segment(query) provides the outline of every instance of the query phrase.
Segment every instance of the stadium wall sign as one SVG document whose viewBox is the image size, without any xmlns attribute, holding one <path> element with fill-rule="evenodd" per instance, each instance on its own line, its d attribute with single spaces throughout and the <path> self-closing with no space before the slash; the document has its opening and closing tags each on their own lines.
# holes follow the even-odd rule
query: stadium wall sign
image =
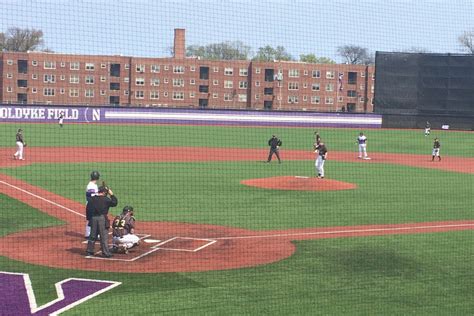
<svg viewBox="0 0 474 316">
<path fill-rule="evenodd" d="M 382 124 L 382 116 L 375 114 L 333 113 L 299 112 L 235 110 L 184 109 L 142 108 L 120 107 L 76 107 L 4 105 L 0 105 L 0 122 L 50 122 L 58 120 L 60 113 L 64 113 L 65 123 L 95 123 L 160 124 L 191 124 L 214 125 L 244 125 L 267 126 L 350 127 L 380 128 Z"/>
</svg>

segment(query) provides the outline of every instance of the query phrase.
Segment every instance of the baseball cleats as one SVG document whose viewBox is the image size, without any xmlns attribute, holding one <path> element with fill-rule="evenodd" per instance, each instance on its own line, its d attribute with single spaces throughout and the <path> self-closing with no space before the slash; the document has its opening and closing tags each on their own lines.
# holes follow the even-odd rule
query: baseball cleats
<svg viewBox="0 0 474 316">
<path fill-rule="evenodd" d="M 94 252 L 86 251 L 86 256 L 94 256 Z"/>
</svg>

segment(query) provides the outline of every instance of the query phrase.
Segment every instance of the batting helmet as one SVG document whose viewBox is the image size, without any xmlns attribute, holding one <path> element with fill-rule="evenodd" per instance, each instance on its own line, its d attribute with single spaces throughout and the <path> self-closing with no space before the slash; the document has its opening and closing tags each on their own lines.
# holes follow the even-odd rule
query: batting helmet
<svg viewBox="0 0 474 316">
<path fill-rule="evenodd" d="M 91 180 L 99 180 L 100 176 L 99 172 L 97 171 L 92 171 L 90 176 Z"/>
</svg>

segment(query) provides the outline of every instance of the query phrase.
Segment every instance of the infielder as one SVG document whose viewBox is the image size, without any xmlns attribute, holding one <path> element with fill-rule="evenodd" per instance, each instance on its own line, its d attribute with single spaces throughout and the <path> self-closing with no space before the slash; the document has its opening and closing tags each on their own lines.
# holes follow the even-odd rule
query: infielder
<svg viewBox="0 0 474 316">
<path fill-rule="evenodd" d="M 16 146 L 17 150 L 13 156 L 13 159 L 16 160 L 16 159 L 20 160 L 24 160 L 23 154 L 24 150 L 24 147 L 26 147 L 26 144 L 24 140 L 22 132 L 24 131 L 21 128 L 17 130 L 16 137 Z"/>
<path fill-rule="evenodd" d="M 438 161 L 441 161 L 440 150 L 441 145 L 439 139 L 437 138 L 434 139 L 432 154 L 432 161 L 434 161 L 435 157 L 438 157 Z"/>
<path fill-rule="evenodd" d="M 367 154 L 367 138 L 364 134 L 363 132 L 360 132 L 359 136 L 358 136 L 356 141 L 357 141 L 359 149 L 359 154 L 358 158 L 361 159 L 370 159 Z"/>
<path fill-rule="evenodd" d="M 139 245 L 139 237 L 134 234 L 135 229 L 135 225 L 134 210 L 132 206 L 125 206 L 121 214 L 115 217 L 112 224 L 113 232 L 113 237 L 112 241 L 113 245 L 113 251 L 119 253 L 128 253 L 128 249 L 132 248 Z"/>
<path fill-rule="evenodd" d="M 427 121 L 425 126 L 424 135 L 426 136 L 430 135 L 431 127 L 431 125 L 429 121 Z"/>
<path fill-rule="evenodd" d="M 87 205 L 90 201 L 92 197 L 97 195 L 98 193 L 98 188 L 97 181 L 99 180 L 100 176 L 99 172 L 97 171 L 92 171 L 90 175 L 90 180 L 86 188 L 86 217 L 85 238 L 89 238 L 90 233 L 91 229 L 90 222 L 92 215 L 87 212 Z"/>
<path fill-rule="evenodd" d="M 275 154 L 280 164 L 281 162 L 281 161 L 279 153 L 279 149 L 282 144 L 282 141 L 276 136 L 274 135 L 273 134 L 271 139 L 269 139 L 268 144 L 270 147 L 270 149 L 269 154 L 267 159 L 267 163 L 269 163 L 272 159 L 273 154 Z"/>
<path fill-rule="evenodd" d="M 324 164 L 327 158 L 327 149 L 325 143 L 321 141 L 319 145 L 317 147 L 315 151 L 316 154 L 317 152 L 317 157 L 315 163 L 316 170 L 319 179 L 323 179 L 325 177 L 324 168 Z"/>
</svg>

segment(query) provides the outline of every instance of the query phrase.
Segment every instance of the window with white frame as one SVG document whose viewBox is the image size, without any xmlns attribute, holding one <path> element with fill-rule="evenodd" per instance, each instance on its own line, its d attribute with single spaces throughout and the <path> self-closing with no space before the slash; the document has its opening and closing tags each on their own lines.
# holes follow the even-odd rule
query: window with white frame
<svg viewBox="0 0 474 316">
<path fill-rule="evenodd" d="M 238 102 L 247 102 L 247 94 L 238 94 Z"/>
<path fill-rule="evenodd" d="M 312 91 L 320 91 L 320 83 L 313 83 L 312 86 Z"/>
<path fill-rule="evenodd" d="M 130 68 L 130 64 L 125 64 L 124 67 L 124 69 L 129 69 Z"/>
<path fill-rule="evenodd" d="M 233 68 L 227 67 L 225 68 L 224 69 L 224 75 L 231 76 L 233 75 Z"/>
<path fill-rule="evenodd" d="M 306 69 L 305 68 L 303 74 L 304 72 L 304 76 L 307 76 L 308 74 L 308 70 Z"/>
<path fill-rule="evenodd" d="M 125 96 L 128 96 L 129 94 L 129 90 L 124 90 L 123 92 Z"/>
<path fill-rule="evenodd" d="M 248 69 L 246 68 L 240 68 L 239 71 L 239 76 L 248 76 Z"/>
<path fill-rule="evenodd" d="M 329 79 L 334 79 L 335 77 L 335 71 L 326 71 L 326 78 Z"/>
<path fill-rule="evenodd" d="M 106 63 L 101 63 L 101 68 L 104 69 L 107 67 Z"/>
<path fill-rule="evenodd" d="M 164 78 L 163 81 L 166 85 L 169 81 L 168 78 Z"/>
<path fill-rule="evenodd" d="M 255 81 L 255 86 L 260 86 L 260 81 Z"/>
<path fill-rule="evenodd" d="M 7 61 L 7 65 L 13 65 L 14 62 L 12 61 L 14 60 L 8 59 Z"/>
<path fill-rule="evenodd" d="M 33 94 L 36 94 L 37 92 L 37 88 L 32 88 L 32 90 L 31 90 Z"/>
<path fill-rule="evenodd" d="M 194 98 L 195 96 L 195 92 L 190 92 L 189 95 L 190 98 Z"/>
<path fill-rule="evenodd" d="M 32 66 L 37 66 L 38 64 L 39 63 L 35 60 L 32 61 Z"/>
<path fill-rule="evenodd" d="M 8 73 L 7 72 L 6 77 L 10 79 L 13 78 L 13 74 L 12 73 Z"/>
<path fill-rule="evenodd" d="M 33 80 L 37 80 L 38 79 L 38 75 L 36 74 L 32 74 L 32 78 Z"/>
<path fill-rule="evenodd" d="M 185 68 L 184 66 L 176 65 L 178 66 L 173 66 L 173 73 L 180 74 L 181 74 L 185 72 Z"/>
<path fill-rule="evenodd" d="M 44 77 L 44 82 L 47 83 L 54 83 L 56 82 L 55 77 L 55 75 L 51 74 L 45 74 Z"/>
<path fill-rule="evenodd" d="M 239 81 L 239 89 L 247 89 L 248 87 L 248 82 L 246 81 Z"/>
<path fill-rule="evenodd" d="M 215 67 L 217 66 L 213 67 L 213 72 L 215 73 L 219 72 L 219 67 Z"/>
<path fill-rule="evenodd" d="M 184 87 L 185 83 L 184 84 L 184 79 L 179 78 L 177 79 L 173 79 L 173 87 Z"/>
<path fill-rule="evenodd" d="M 102 82 L 106 82 L 106 78 L 107 80 L 106 76 L 100 76 L 100 81 Z"/>
<path fill-rule="evenodd" d="M 159 86 L 160 84 L 160 79 L 158 78 L 152 78 L 150 81 L 150 85 L 153 86 Z"/>
<path fill-rule="evenodd" d="M 169 65 L 164 65 L 164 70 L 167 71 L 169 70 Z"/>
<path fill-rule="evenodd" d="M 189 84 L 191 85 L 195 85 L 195 79 L 190 79 Z"/>
<path fill-rule="evenodd" d="M 69 89 L 69 97 L 75 97 L 73 98 L 79 97 L 79 89 L 75 88 L 71 89 Z"/>
<path fill-rule="evenodd" d="M 144 96 L 145 94 L 143 90 L 138 90 L 136 91 L 135 92 L 135 99 L 144 99 Z"/>
<path fill-rule="evenodd" d="M 144 86 L 145 84 L 145 78 L 143 77 L 137 77 L 135 83 L 135 85 L 140 86 Z"/>
<path fill-rule="evenodd" d="M 360 72 L 360 77 L 365 77 L 365 72 Z"/>
<path fill-rule="evenodd" d="M 152 64 L 151 66 L 150 64 L 150 72 L 153 73 L 159 73 L 160 71 L 160 65 L 156 64 Z"/>
<path fill-rule="evenodd" d="M 359 88 L 359 90 L 364 90 L 365 89 L 365 85 L 361 84 Z"/>
<path fill-rule="evenodd" d="M 334 98 L 332 97 L 325 97 L 325 104 L 334 104 Z"/>
<path fill-rule="evenodd" d="M 195 72 L 196 68 L 195 66 L 190 66 L 190 70 L 191 72 Z"/>
<path fill-rule="evenodd" d="M 365 98 L 364 97 L 360 97 L 359 100 L 359 102 L 363 103 L 365 100 Z"/>
<path fill-rule="evenodd" d="M 52 61 L 44 61 L 44 69 L 56 69 L 56 62 Z"/>
<path fill-rule="evenodd" d="M 6 90 L 8 91 L 6 92 L 13 92 L 13 88 L 10 86 L 8 86 Z"/>
<path fill-rule="evenodd" d="M 344 97 L 342 96 L 338 96 L 338 102 L 340 103 L 344 102 Z"/>
<path fill-rule="evenodd" d="M 215 79 L 213 81 L 213 85 L 217 86 L 218 84 L 219 86 L 219 80 Z"/>
<path fill-rule="evenodd" d="M 262 68 L 259 67 L 255 68 L 255 72 L 256 74 L 260 74 L 261 73 L 261 69 Z"/>
<path fill-rule="evenodd" d="M 96 70 L 95 69 L 95 64 L 93 63 L 85 63 L 85 70 L 90 71 Z"/>
<path fill-rule="evenodd" d="M 80 70 L 80 62 L 70 62 L 70 70 Z"/>
<path fill-rule="evenodd" d="M 106 90 L 101 89 L 100 91 L 100 95 L 105 96 L 106 94 Z"/>
<path fill-rule="evenodd" d="M 213 93 L 212 96 L 215 100 L 216 99 L 218 98 L 218 93 Z"/>
<path fill-rule="evenodd" d="M 43 91 L 43 95 L 46 96 L 55 96 L 55 88 L 44 88 Z"/>
<path fill-rule="evenodd" d="M 224 83 L 224 88 L 233 88 L 233 81 L 227 80 L 225 80 Z"/>
<path fill-rule="evenodd" d="M 128 77 L 124 77 L 123 81 L 124 83 L 128 83 L 130 80 L 130 78 Z"/>
<path fill-rule="evenodd" d="M 229 93 L 224 93 L 224 101 L 232 101 L 232 99 L 233 99 L 231 94 Z"/>
<path fill-rule="evenodd" d="M 325 91 L 334 91 L 334 85 L 332 83 L 328 83 L 327 85 L 326 83 Z"/>
<path fill-rule="evenodd" d="M 320 70 L 312 70 L 312 78 L 320 78 L 321 76 L 321 74 Z"/>
<path fill-rule="evenodd" d="M 303 97 L 303 101 L 306 102 L 307 102 L 307 95 L 304 95 Z"/>
<path fill-rule="evenodd" d="M 175 100 L 184 100 L 184 92 L 174 91 L 173 91 L 172 95 L 172 99 Z"/>
<path fill-rule="evenodd" d="M 311 104 L 320 104 L 320 96 L 311 96 Z"/>
<path fill-rule="evenodd" d="M 292 78 L 300 77 L 299 76 L 299 70 L 297 69 L 289 69 L 288 72 L 288 76 Z"/>
<path fill-rule="evenodd" d="M 260 95 L 259 94 L 255 94 L 255 99 L 258 100 L 260 99 Z"/>
<path fill-rule="evenodd" d="M 86 75 L 88 76 L 85 76 L 85 83 L 88 84 L 94 84 L 94 76 L 90 75 Z"/>
<path fill-rule="evenodd" d="M 65 75 L 60 75 L 60 80 L 64 81 L 65 79 Z"/>
<path fill-rule="evenodd" d="M 168 97 L 168 92 L 166 91 L 164 91 L 163 94 L 164 97 Z"/>
<path fill-rule="evenodd" d="M 288 101 L 290 104 L 297 103 L 298 103 L 298 96 L 296 95 L 289 95 L 288 97 Z"/>
<path fill-rule="evenodd" d="M 61 68 L 63 68 L 67 65 L 66 64 L 65 62 L 61 62 L 60 65 Z"/>
<path fill-rule="evenodd" d="M 141 73 L 145 72 L 145 65 L 143 64 L 137 64 L 136 67 L 136 72 Z"/>
<path fill-rule="evenodd" d="M 85 97 L 88 98 L 93 98 L 94 96 L 94 89 L 86 89 L 85 92 Z"/>
<path fill-rule="evenodd" d="M 150 91 L 150 99 L 154 100 L 159 99 L 159 91 Z"/>
<path fill-rule="evenodd" d="M 288 82 L 288 90 L 299 90 L 299 83 L 297 82 Z"/>
</svg>

